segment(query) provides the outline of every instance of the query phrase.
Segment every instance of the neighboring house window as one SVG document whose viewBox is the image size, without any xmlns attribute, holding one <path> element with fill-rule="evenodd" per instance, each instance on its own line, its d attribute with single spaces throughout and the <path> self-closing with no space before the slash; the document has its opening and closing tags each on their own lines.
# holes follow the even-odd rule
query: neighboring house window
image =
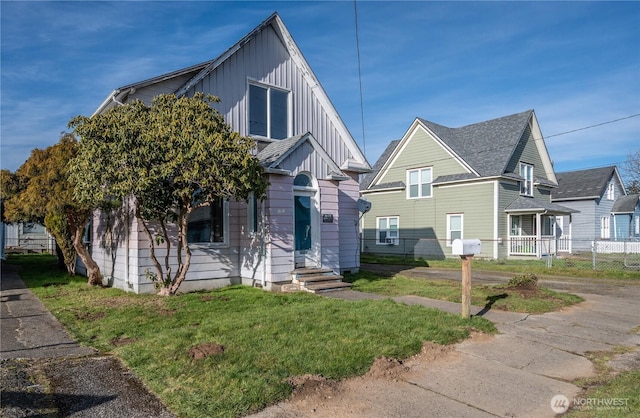
<svg viewBox="0 0 640 418">
<path fill-rule="evenodd" d="M 521 216 L 511 216 L 511 236 L 520 236 L 522 231 L 521 230 Z"/>
<path fill-rule="evenodd" d="M 636 216 L 635 221 L 635 233 L 636 235 L 640 235 L 640 216 Z"/>
<path fill-rule="evenodd" d="M 399 217 L 378 217 L 377 220 L 377 244 L 384 244 L 399 245 Z"/>
<path fill-rule="evenodd" d="M 289 137 L 289 92 L 287 91 L 268 86 L 253 84 L 249 84 L 249 134 L 255 136 L 263 137 L 273 139 L 283 139 Z"/>
<path fill-rule="evenodd" d="M 421 168 L 423 169 L 407 170 L 407 183 L 409 184 L 408 191 L 408 198 L 417 198 L 432 197 L 432 168 Z"/>
<path fill-rule="evenodd" d="M 603 216 L 605 217 L 601 217 L 601 238 L 604 239 L 609 239 L 610 237 L 610 218 L 607 216 Z"/>
<path fill-rule="evenodd" d="M 255 196 L 255 192 L 250 192 L 247 204 L 247 218 L 248 232 L 251 234 L 255 234 L 258 230 L 258 200 Z"/>
<path fill-rule="evenodd" d="M 607 191 L 607 199 L 610 200 L 614 200 L 615 198 L 615 185 L 612 183 L 611 182 L 608 186 Z"/>
<path fill-rule="evenodd" d="M 218 198 L 211 202 L 209 206 L 205 206 L 199 207 L 192 211 L 189 217 L 187 239 L 189 243 L 225 243 L 227 224 L 227 218 L 225 208 L 225 203 L 222 198 Z"/>
<path fill-rule="evenodd" d="M 521 186 L 520 195 L 533 196 L 533 166 L 529 164 L 520 163 L 520 176 L 524 178 L 521 182 Z"/>
<path fill-rule="evenodd" d="M 451 246 L 454 239 L 463 239 L 463 214 L 447 214 L 447 246 Z"/>
</svg>

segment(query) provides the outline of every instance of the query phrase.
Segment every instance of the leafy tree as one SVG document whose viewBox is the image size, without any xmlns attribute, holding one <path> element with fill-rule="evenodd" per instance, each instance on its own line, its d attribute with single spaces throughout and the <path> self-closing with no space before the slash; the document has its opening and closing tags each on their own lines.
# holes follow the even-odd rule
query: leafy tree
<svg viewBox="0 0 640 418">
<path fill-rule="evenodd" d="M 76 196 L 80 201 L 92 204 L 104 199 L 122 200 L 130 198 L 136 218 L 148 237 L 151 259 L 156 272 L 146 271 L 162 295 L 174 295 L 185 278 L 191 262 L 191 252 L 187 239 L 189 216 L 196 208 L 209 205 L 217 198 L 246 199 L 252 191 L 258 196 L 263 196 L 267 185 L 261 165 L 251 152 L 255 145 L 253 140 L 233 132 L 219 113 L 209 105 L 218 98 L 197 93 L 192 98 L 161 95 L 154 98 L 149 107 L 140 101 L 134 101 L 90 118 L 81 116 L 74 118 L 69 124 L 80 137 L 80 152 L 72 163 L 72 176 L 77 185 Z M 155 250 L 160 247 L 165 248 L 165 257 L 161 264 Z M 174 250 L 176 263 L 170 261 Z"/>
<path fill-rule="evenodd" d="M 632 153 L 629 154 L 623 166 L 623 170 L 627 179 L 627 192 L 630 194 L 636 194 L 640 193 L 640 149 Z"/>
<path fill-rule="evenodd" d="M 68 162 L 77 154 L 78 142 L 71 133 L 64 133 L 58 143 L 45 149 L 34 149 L 29 158 L 15 173 L 15 193 L 5 201 L 5 215 L 8 220 L 14 222 L 36 222 L 43 223 L 47 229 L 54 237 L 62 252 L 65 265 L 70 274 L 75 274 L 76 255 L 80 256 L 88 271 L 88 283 L 94 285 L 102 285 L 102 276 L 98 267 L 83 242 L 83 232 L 92 212 L 91 207 L 79 204 L 73 197 L 74 188 L 69 179 Z"/>
</svg>

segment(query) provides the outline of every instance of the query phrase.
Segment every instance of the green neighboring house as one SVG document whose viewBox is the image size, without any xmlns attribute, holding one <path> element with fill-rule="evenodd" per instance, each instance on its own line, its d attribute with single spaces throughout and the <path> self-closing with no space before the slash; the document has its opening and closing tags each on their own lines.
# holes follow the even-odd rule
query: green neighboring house
<svg viewBox="0 0 640 418">
<path fill-rule="evenodd" d="M 451 242 L 457 238 L 465 239 L 478 238 L 482 243 L 481 257 L 496 259 L 510 257 L 538 257 L 563 251 L 567 245 L 557 237 L 554 230 L 556 216 L 567 216 L 570 224 L 571 215 L 575 210 L 551 203 L 551 190 L 557 186 L 557 179 L 534 110 L 524 112 L 457 128 L 450 128 L 419 118 L 414 121 L 401 139 L 390 143 L 374 167 L 361 183 L 361 194 L 372 203 L 372 209 L 361 217 L 362 239 L 362 253 L 396 254 L 428 258 L 439 258 L 451 256 Z M 571 240 L 565 225 L 565 239 Z"/>
</svg>

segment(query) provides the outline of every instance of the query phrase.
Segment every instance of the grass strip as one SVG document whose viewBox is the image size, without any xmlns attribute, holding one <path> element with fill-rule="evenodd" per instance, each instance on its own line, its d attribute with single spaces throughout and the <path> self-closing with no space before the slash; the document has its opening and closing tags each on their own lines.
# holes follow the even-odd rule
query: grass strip
<svg viewBox="0 0 640 418">
<path fill-rule="evenodd" d="M 532 313 L 536 314 L 554 311 L 583 301 L 580 297 L 572 294 L 552 291 L 548 289 L 540 288 L 534 290 L 513 288 L 503 284 L 501 285 L 472 285 L 471 296 L 471 305 L 506 311 Z M 450 280 L 442 280 L 411 278 L 400 275 L 390 277 L 378 275 L 370 272 L 362 271 L 356 274 L 347 275 L 346 279 L 352 283 L 354 290 L 379 294 L 391 297 L 399 296 L 412 295 L 440 300 L 460 303 L 462 291 L 460 282 L 454 282 Z"/>
<path fill-rule="evenodd" d="M 335 380 L 365 373 L 379 356 L 406 358 L 420 352 L 423 340 L 449 345 L 467 338 L 470 330 L 495 332 L 494 324 L 478 316 L 466 321 L 458 316 L 419 306 L 410 306 L 387 300 L 342 301 L 306 293 L 279 294 L 242 286 L 229 287 L 214 291 L 185 294 L 174 297 L 130 294 L 116 289 L 90 288 L 83 277 L 72 278 L 51 266 L 54 258 L 43 256 L 20 256 L 9 260 L 22 265 L 21 276 L 30 288 L 81 343 L 118 356 L 180 417 L 245 415 L 287 398 L 293 390 L 287 379 L 296 375 L 314 374 Z M 201 343 L 215 343 L 224 347 L 224 352 L 195 361 L 189 354 L 189 349 Z"/>
</svg>

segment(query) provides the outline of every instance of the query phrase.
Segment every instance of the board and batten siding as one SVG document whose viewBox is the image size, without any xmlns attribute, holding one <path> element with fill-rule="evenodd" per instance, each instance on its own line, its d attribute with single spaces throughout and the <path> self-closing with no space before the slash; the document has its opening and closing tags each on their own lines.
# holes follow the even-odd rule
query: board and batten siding
<svg viewBox="0 0 640 418">
<path fill-rule="evenodd" d="M 232 129 L 243 135 L 248 135 L 248 88 L 250 80 L 291 91 L 292 115 L 292 136 L 311 132 L 316 139 L 331 156 L 337 164 L 341 165 L 352 156 L 346 145 L 347 138 L 342 138 L 316 96 L 315 91 L 319 86 L 310 86 L 297 66 L 291 58 L 281 40 L 272 27 L 268 26 L 189 90 L 187 94 L 192 95 L 197 91 L 215 95 L 221 99 L 220 103 L 213 105 L 218 109 Z"/>
</svg>

